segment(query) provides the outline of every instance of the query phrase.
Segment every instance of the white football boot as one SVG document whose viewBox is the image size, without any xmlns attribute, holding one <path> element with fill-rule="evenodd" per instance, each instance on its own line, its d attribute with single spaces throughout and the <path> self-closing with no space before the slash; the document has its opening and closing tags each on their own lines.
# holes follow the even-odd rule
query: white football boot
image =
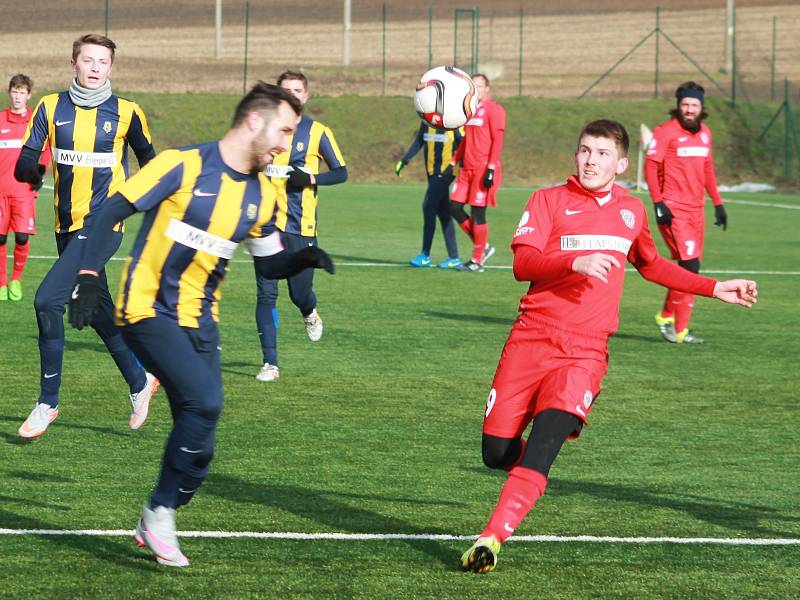
<svg viewBox="0 0 800 600">
<path fill-rule="evenodd" d="M 269 363 L 264 363 L 263 367 L 260 370 L 256 377 L 257 381 L 268 382 L 276 381 L 279 377 L 279 369 L 277 365 L 273 365 Z"/>
<path fill-rule="evenodd" d="M 315 308 L 307 317 L 304 317 L 305 326 L 309 339 L 314 342 L 319 340 L 322 336 L 323 330 L 323 322 Z"/>
<path fill-rule="evenodd" d="M 132 407 L 129 423 L 129 427 L 134 430 L 138 430 L 145 422 L 148 416 L 150 400 L 157 390 L 160 384 L 158 379 L 150 373 L 146 373 L 146 382 L 144 388 L 136 394 L 128 394 Z"/>
<path fill-rule="evenodd" d="M 175 509 L 160 506 L 152 510 L 145 504 L 135 530 L 135 541 L 137 546 L 149 549 L 154 555 L 159 564 L 176 567 L 184 567 L 189 565 L 189 559 L 181 552 L 175 529 Z"/>
</svg>

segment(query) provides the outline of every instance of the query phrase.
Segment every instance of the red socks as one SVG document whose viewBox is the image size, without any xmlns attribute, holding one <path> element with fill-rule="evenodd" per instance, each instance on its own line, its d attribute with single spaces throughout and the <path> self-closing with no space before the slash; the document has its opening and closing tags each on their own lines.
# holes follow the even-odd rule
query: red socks
<svg viewBox="0 0 800 600">
<path fill-rule="evenodd" d="M 467 217 L 467 219 L 459 224 L 462 230 L 473 240 L 473 224 L 471 219 Z"/>
<path fill-rule="evenodd" d="M 19 280 L 26 265 L 27 260 L 30 253 L 30 243 L 26 243 L 24 244 L 15 244 L 14 253 L 14 262 L 12 276 L 11 280 Z M 4 248 L 2 257 L 5 266 L 5 245 Z"/>
<path fill-rule="evenodd" d="M 486 245 L 487 244 L 489 227 L 487 223 L 482 224 L 473 224 L 472 228 L 473 232 L 473 242 L 474 246 L 473 249 L 472 260 L 477 263 L 482 264 Z"/>
<path fill-rule="evenodd" d="M 4 244 L 0 246 L 0 287 L 7 286 L 8 282 L 7 277 L 7 246 Z"/>
<path fill-rule="evenodd" d="M 664 305 L 662 316 L 667 316 L 674 315 L 675 319 L 675 332 L 679 333 L 687 328 L 692 315 L 694 304 L 694 295 L 669 289 Z"/>
<path fill-rule="evenodd" d="M 501 491 L 499 500 L 486 527 L 480 535 L 486 537 L 493 535 L 502 543 L 512 535 L 514 531 L 531 510 L 538 499 L 545 491 L 547 484 L 547 477 L 537 471 L 518 466 L 511 469 L 509 476 Z"/>
</svg>

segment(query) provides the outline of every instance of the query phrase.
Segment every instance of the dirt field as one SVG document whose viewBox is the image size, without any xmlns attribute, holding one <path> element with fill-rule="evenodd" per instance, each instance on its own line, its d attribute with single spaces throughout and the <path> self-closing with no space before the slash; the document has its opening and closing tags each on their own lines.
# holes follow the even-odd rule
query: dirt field
<svg viewBox="0 0 800 600">
<path fill-rule="evenodd" d="M 454 62 L 453 7 L 476 4 L 480 7 L 479 68 L 491 76 L 496 96 L 522 94 L 566 98 L 576 97 L 655 28 L 655 5 L 670 6 L 661 11 L 660 29 L 728 91 L 731 83 L 721 72 L 726 34 L 723 0 L 682 0 L 653 2 L 642 0 L 560 0 L 557 12 L 551 2 L 525 2 L 521 22 L 519 1 L 465 2 L 434 2 L 430 61 L 435 65 Z M 342 67 L 342 3 L 296 0 L 290 4 L 252 1 L 247 56 L 247 83 L 259 78 L 271 80 L 283 67 L 301 67 L 311 75 L 314 89 L 326 94 L 351 93 L 405 95 L 428 65 L 428 2 L 392 0 L 386 3 L 385 54 L 381 3 L 354 0 L 350 67 Z M 180 0 L 172 2 L 141 0 L 135 4 L 110 1 L 109 35 L 120 45 L 113 80 L 116 89 L 134 91 L 203 92 L 241 92 L 244 78 L 244 1 L 224 0 L 222 54 L 215 60 L 212 0 Z M 66 13 L 62 3 L 34 0 L 24 3 L 7 3 L 0 21 L 0 60 L 5 78 L 20 70 L 32 75 L 39 89 L 64 88 L 70 76 L 68 61 L 72 40 L 84 31 L 104 31 L 103 0 L 74 0 Z M 770 91 L 773 16 L 777 22 L 775 76 L 800 82 L 800 6 L 796 1 L 738 0 L 736 48 L 741 88 L 738 94 L 753 98 L 768 98 Z M 654 94 L 656 37 L 659 45 L 659 93 L 667 96 L 678 82 L 687 78 L 703 80 L 712 94 L 723 95 L 663 36 L 652 35 L 613 74 L 589 93 L 594 98 L 645 98 Z M 467 50 L 459 44 L 459 56 Z"/>
</svg>

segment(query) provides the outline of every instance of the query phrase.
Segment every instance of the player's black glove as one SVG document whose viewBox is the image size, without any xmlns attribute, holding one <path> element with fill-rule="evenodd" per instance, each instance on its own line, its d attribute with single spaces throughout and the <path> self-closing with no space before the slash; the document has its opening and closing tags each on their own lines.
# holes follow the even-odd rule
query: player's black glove
<svg viewBox="0 0 800 600">
<path fill-rule="evenodd" d="M 298 169 L 295 169 L 289 173 L 288 182 L 289 185 L 295 187 L 306 187 L 311 185 L 311 175 L 305 172 Z"/>
<path fill-rule="evenodd" d="M 673 218 L 673 216 L 668 206 L 663 202 L 655 202 L 654 205 L 657 224 L 661 225 L 670 226 Z"/>
<path fill-rule="evenodd" d="M 453 174 L 454 168 L 452 164 L 448 164 L 448 165 L 445 169 L 441 171 L 438 177 L 443 178 L 452 178 Z"/>
<path fill-rule="evenodd" d="M 100 278 L 96 275 L 86 273 L 80 274 L 76 277 L 75 284 L 71 293 L 69 305 L 69 321 L 72 326 L 79 330 L 91 323 L 93 314 L 98 304 L 101 288 Z"/>
<path fill-rule="evenodd" d="M 491 188 L 494 183 L 494 178 L 495 170 L 492 168 L 487 168 L 487 169 L 483 177 L 483 185 L 487 190 Z"/>
<path fill-rule="evenodd" d="M 318 247 L 314 246 L 307 246 L 292 254 L 288 259 L 289 272 L 298 272 L 307 268 L 321 268 L 331 274 L 334 274 L 334 265 L 331 258 L 325 251 Z"/>
<path fill-rule="evenodd" d="M 727 228 L 727 214 L 725 209 L 723 205 L 715 205 L 715 225 L 722 227 L 724 232 Z"/>
<path fill-rule="evenodd" d="M 18 174 L 21 176 L 20 181 L 28 183 L 33 191 L 37 191 L 43 186 L 43 178 L 45 171 L 45 166 L 40 164 L 31 164 L 20 173 Z"/>
<path fill-rule="evenodd" d="M 395 165 L 394 170 L 397 176 L 400 176 L 400 174 L 403 169 L 406 165 L 407 164 L 404 160 L 399 160 Z"/>
</svg>

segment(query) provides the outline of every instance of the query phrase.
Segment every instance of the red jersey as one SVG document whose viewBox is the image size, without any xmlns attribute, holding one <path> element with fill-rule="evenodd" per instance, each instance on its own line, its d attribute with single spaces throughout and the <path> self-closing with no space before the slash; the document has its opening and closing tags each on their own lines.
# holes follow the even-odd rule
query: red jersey
<svg viewBox="0 0 800 600">
<path fill-rule="evenodd" d="M 650 171 L 647 178 L 650 194 L 654 202 L 668 200 L 690 209 L 702 208 L 705 201 L 704 191 L 707 191 L 716 206 L 723 203 L 717 188 L 717 181 L 713 163 L 712 136 L 709 128 L 703 122 L 698 133 L 692 133 L 682 127 L 679 120 L 675 118 L 656 127 L 647 152 L 647 160 Z M 653 177 L 653 163 L 657 163 L 657 177 Z"/>
<path fill-rule="evenodd" d="M 14 177 L 14 169 L 22 147 L 22 140 L 28 124 L 32 116 L 32 111 L 28 110 L 23 114 L 14 114 L 9 107 L 0 112 L 0 195 L 11 197 L 26 198 L 34 198 L 36 194 L 28 183 L 18 182 Z M 42 154 L 40 164 L 47 165 L 50 160 L 50 151 L 49 146 Z"/>
<path fill-rule="evenodd" d="M 608 275 L 608 283 L 571 271 L 571 264 L 575 257 L 600 251 L 615 256 L 622 266 L 628 260 L 648 279 L 663 284 L 667 282 L 705 296 L 712 296 L 715 280 L 690 273 L 659 256 L 648 227 L 645 210 L 641 201 L 629 195 L 624 188 L 614 184 L 609 199 L 602 204 L 572 176 L 565 185 L 537 191 L 530 197 L 510 246 L 515 253 L 524 246 L 531 246 L 539 250 L 545 259 L 563 260 L 564 271 L 533 282 L 520 302 L 520 311 L 553 324 L 560 328 L 595 337 L 610 336 L 618 327 L 619 304 L 623 288 L 624 268 L 612 268 Z"/>
<path fill-rule="evenodd" d="M 456 163 L 463 158 L 463 169 L 485 170 L 488 164 L 494 164 L 496 169 L 500 169 L 500 158 L 504 141 L 504 133 L 506 125 L 506 115 L 503 107 L 489 97 L 479 104 L 473 117 L 466 123 L 464 140 L 459 146 L 453 159 Z"/>
</svg>

